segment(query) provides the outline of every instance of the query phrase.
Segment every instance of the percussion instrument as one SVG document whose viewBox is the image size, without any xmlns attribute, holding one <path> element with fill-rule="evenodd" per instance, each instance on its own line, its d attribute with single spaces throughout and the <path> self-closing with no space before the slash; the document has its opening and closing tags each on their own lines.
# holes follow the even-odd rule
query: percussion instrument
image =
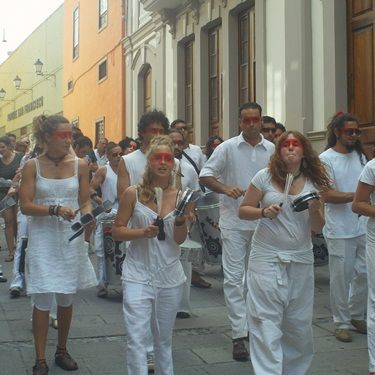
<svg viewBox="0 0 375 375">
<path fill-rule="evenodd" d="M 186 188 L 186 189 L 183 193 L 180 201 L 176 206 L 174 213 L 174 216 L 181 216 L 183 215 L 187 205 L 192 199 L 193 198 L 194 190 L 190 189 L 191 188 Z"/>
<path fill-rule="evenodd" d="M 104 219 L 97 224 L 102 226 L 102 232 L 104 248 L 106 281 L 112 285 L 120 285 L 121 283 L 122 268 L 126 253 L 126 242 L 118 241 L 114 241 L 112 237 L 112 227 L 114 223 L 114 219 Z"/>
<path fill-rule="evenodd" d="M 309 192 L 295 199 L 291 204 L 293 211 L 297 212 L 301 212 L 307 209 L 308 207 L 308 202 L 311 200 L 315 199 L 319 200 L 319 196 L 317 192 Z"/>
<path fill-rule="evenodd" d="M 16 205 L 17 203 L 15 199 L 11 196 L 5 196 L 0 202 L 0 213 L 1 213 L 7 209 L 11 207 Z"/>
<path fill-rule="evenodd" d="M 221 264 L 222 249 L 222 245 L 219 226 L 219 220 L 220 216 L 219 207 L 220 207 L 219 198 L 217 194 L 213 192 L 208 192 L 197 201 L 196 211 L 198 228 L 202 245 L 203 243 L 203 255 L 205 263 L 214 264 Z"/>
<path fill-rule="evenodd" d="M 202 259 L 202 246 L 199 242 L 194 241 L 188 236 L 186 240 L 180 245 L 181 252 L 180 259 L 181 261 L 185 261 L 197 263 L 200 263 Z"/>
</svg>

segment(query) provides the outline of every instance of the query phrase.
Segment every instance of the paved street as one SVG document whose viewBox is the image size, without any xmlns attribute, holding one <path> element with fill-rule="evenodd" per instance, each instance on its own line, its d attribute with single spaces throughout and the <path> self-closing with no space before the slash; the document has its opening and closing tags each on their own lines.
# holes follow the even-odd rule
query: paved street
<svg viewBox="0 0 375 375">
<path fill-rule="evenodd" d="M 207 374 L 218 375 L 231 374 L 236 375 L 252 373 L 249 363 L 240 363 L 232 361 L 230 332 L 224 304 L 222 288 L 222 275 L 219 268 L 212 267 L 207 270 L 207 280 L 213 283 L 213 288 L 208 290 L 192 289 L 192 303 L 194 310 L 194 318 L 177 321 L 174 336 L 174 362 L 176 375 L 200 375 Z M 75 374 L 126 374 L 125 365 L 125 339 L 121 307 L 121 295 L 119 289 L 112 289 L 108 299 L 98 299 L 95 295 L 95 290 L 91 289 L 79 293 L 75 301 L 75 308 L 69 344 L 70 351 L 81 367 Z M 366 336 L 354 333 L 352 343 L 346 344 L 337 342 L 333 335 L 333 327 L 329 311 L 328 282 L 328 267 L 324 266 L 316 269 L 316 293 L 314 317 L 314 330 L 316 354 L 309 374 L 367 374 L 367 359 Z M 30 374 L 34 358 L 30 316 L 30 298 L 9 299 L 8 289 L 11 276 L 11 265 L 3 262 L 7 252 L 3 250 L 0 254 L 0 258 L 5 270 L 5 275 L 8 279 L 8 283 L 0 285 L 0 375 Z M 50 327 L 47 355 L 47 360 L 50 367 L 50 374 L 61 374 L 66 373 L 54 365 L 52 360 L 57 338 L 56 331 Z M 1 245 L 4 250 L 5 244 L 1 233 Z"/>
</svg>

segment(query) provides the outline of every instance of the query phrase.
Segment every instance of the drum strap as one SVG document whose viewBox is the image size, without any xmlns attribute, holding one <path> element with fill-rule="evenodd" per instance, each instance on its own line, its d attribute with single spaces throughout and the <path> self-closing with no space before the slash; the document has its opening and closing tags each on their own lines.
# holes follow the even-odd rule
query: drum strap
<svg viewBox="0 0 375 375">
<path fill-rule="evenodd" d="M 188 160 L 195 170 L 199 178 L 200 171 L 197 166 L 195 162 L 193 160 L 188 154 L 183 151 L 182 152 L 183 156 Z M 202 191 L 203 192 L 205 192 L 206 189 L 205 188 L 200 182 L 199 184 Z"/>
</svg>

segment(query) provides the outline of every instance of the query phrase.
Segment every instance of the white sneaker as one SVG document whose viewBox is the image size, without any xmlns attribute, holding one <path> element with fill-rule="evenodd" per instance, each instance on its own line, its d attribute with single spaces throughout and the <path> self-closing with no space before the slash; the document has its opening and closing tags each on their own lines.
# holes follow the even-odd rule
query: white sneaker
<svg viewBox="0 0 375 375">
<path fill-rule="evenodd" d="M 147 355 L 147 361 L 148 373 L 154 373 L 154 352 L 148 352 Z"/>
</svg>

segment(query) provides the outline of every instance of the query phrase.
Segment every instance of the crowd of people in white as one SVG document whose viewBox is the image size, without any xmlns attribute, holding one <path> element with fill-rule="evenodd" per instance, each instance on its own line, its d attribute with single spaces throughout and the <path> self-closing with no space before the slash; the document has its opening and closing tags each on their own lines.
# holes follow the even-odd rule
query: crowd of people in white
<svg viewBox="0 0 375 375">
<path fill-rule="evenodd" d="M 31 297 L 33 330 L 36 358 L 33 375 L 49 374 L 45 352 L 50 318 L 58 333 L 55 363 L 64 370 L 76 370 L 79 366 L 66 349 L 72 316 L 74 295 L 80 289 L 96 286 L 97 297 L 107 297 L 109 280 L 103 234 L 106 223 L 111 222 L 112 238 L 123 243 L 122 273 L 123 311 L 127 342 L 127 374 L 135 375 L 151 373 L 173 375 L 172 335 L 175 319 L 191 317 L 190 287 L 211 288 L 202 275 L 205 261 L 209 262 L 210 253 L 204 232 L 208 225 L 218 238 L 209 237 L 221 250 L 214 255 L 224 272 L 223 288 L 233 343 L 233 360 L 250 361 L 256 375 L 273 374 L 301 375 L 307 373 L 313 357 L 312 325 L 314 289 L 314 263 L 312 235 L 323 232 L 329 255 L 330 299 L 336 339 L 342 342 L 352 342 L 351 329 L 368 335 L 369 373 L 375 375 L 375 285 L 372 277 L 375 273 L 375 164 L 362 149 L 358 120 L 350 114 L 337 113 L 327 126 L 327 148 L 318 156 L 307 138 L 297 131 L 287 130 L 270 116 L 262 116 L 262 106 L 253 102 L 242 105 L 239 110 L 240 134 L 225 141 L 217 136 L 209 138 L 205 149 L 188 143 L 189 129 L 183 119 L 170 122 L 161 111 L 155 110 L 144 114 L 139 121 L 137 140 L 126 138 L 118 143 L 100 137 L 94 151 L 92 141 L 62 116 L 40 116 L 34 119 L 33 139 L 35 147 L 28 152 L 28 143 L 20 153 L 9 136 L 0 137 L 0 211 L 4 219 L 9 262 L 13 261 L 13 274 L 9 290 L 11 298 L 17 298 L 25 291 Z M 201 255 L 194 258 L 181 255 L 181 250 L 198 243 Z M 95 249 L 98 261 L 96 273 L 89 257 L 91 249 Z M 201 209 L 207 210 L 207 223 L 196 213 Z M 183 202 L 190 190 L 195 192 L 191 201 Z M 0 264 L 0 282 L 7 282 Z"/>
</svg>

